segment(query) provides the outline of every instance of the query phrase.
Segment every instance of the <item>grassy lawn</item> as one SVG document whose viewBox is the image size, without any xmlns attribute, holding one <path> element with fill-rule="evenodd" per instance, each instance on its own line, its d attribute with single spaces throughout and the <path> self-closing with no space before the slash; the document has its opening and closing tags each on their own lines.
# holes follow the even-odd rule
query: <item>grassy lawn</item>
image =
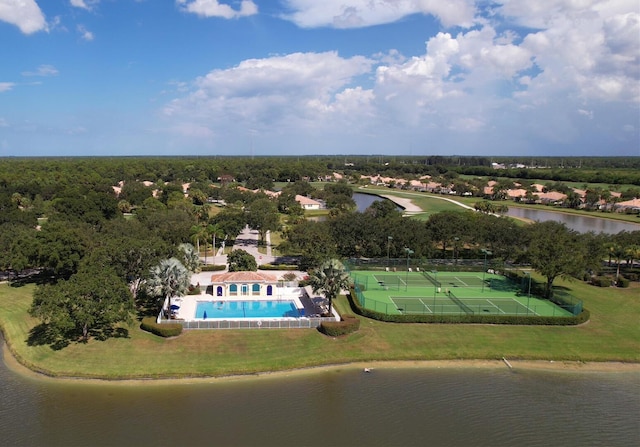
<svg viewBox="0 0 640 447">
<path fill-rule="evenodd" d="M 357 190 L 357 192 L 393 196 L 401 198 L 410 199 L 412 203 L 421 208 L 424 212 L 413 215 L 413 217 L 424 220 L 428 219 L 430 215 L 443 211 L 461 211 L 463 208 L 445 199 L 450 197 L 437 195 L 431 195 L 424 193 L 397 190 L 386 188 L 372 188 L 370 187 L 365 190 Z M 471 206 L 480 199 L 476 199 L 472 200 L 453 196 L 452 200 Z"/>
<path fill-rule="evenodd" d="M 29 331 L 37 323 L 27 315 L 34 287 L 29 285 L 21 288 L 0 285 L 0 323 L 10 348 L 25 365 L 54 376 L 117 378 L 216 376 L 262 372 L 359 361 L 461 359 L 498 359 L 502 357 L 525 359 L 640 362 L 639 287 L 627 289 L 603 289 L 576 282 L 562 283 L 585 302 L 585 307 L 591 311 L 591 321 L 578 327 L 529 327 L 525 326 L 392 324 L 363 319 L 359 332 L 340 338 L 327 337 L 314 330 L 233 330 L 185 331 L 180 337 L 165 339 L 141 331 L 137 325 L 130 327 L 128 338 L 113 338 L 105 341 L 91 340 L 87 344 L 73 343 L 59 351 L 47 346 L 28 346 L 27 341 Z M 349 306 L 342 296 L 335 304 L 340 311 Z"/>
</svg>

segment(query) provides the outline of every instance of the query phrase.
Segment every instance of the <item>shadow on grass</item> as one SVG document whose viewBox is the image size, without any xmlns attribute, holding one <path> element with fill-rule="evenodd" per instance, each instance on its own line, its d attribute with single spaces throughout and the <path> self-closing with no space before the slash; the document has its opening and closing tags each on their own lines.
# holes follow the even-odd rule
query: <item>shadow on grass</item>
<svg viewBox="0 0 640 447">
<path fill-rule="evenodd" d="M 51 349 L 56 351 L 61 350 L 73 343 L 80 344 L 85 344 L 89 342 L 83 339 L 76 329 L 73 331 L 61 332 L 57 330 L 49 324 L 45 323 L 41 323 L 30 330 L 27 340 L 27 346 L 40 346 L 49 345 Z M 89 340 L 105 341 L 110 338 L 129 338 L 129 333 L 128 329 L 120 327 L 106 327 L 94 329 L 89 332 Z"/>
<path fill-rule="evenodd" d="M 27 346 L 38 346 L 49 345 L 52 350 L 60 350 L 68 346 L 71 342 L 69 337 L 62 336 L 59 332 L 54 330 L 50 324 L 41 323 L 30 330 L 27 340 Z"/>
<path fill-rule="evenodd" d="M 129 333 L 128 329 L 120 327 L 110 327 L 106 328 L 103 328 L 99 330 L 92 330 L 90 333 L 90 337 L 96 340 L 101 341 L 105 341 L 110 338 L 129 338 Z"/>
</svg>

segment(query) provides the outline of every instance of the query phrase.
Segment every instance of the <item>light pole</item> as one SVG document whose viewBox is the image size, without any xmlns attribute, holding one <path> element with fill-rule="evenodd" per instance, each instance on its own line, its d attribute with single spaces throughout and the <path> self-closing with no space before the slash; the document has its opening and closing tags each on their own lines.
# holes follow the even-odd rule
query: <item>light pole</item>
<svg viewBox="0 0 640 447">
<path fill-rule="evenodd" d="M 527 298 L 528 296 L 527 303 L 527 316 L 529 313 L 529 308 L 531 292 L 531 272 L 524 272 L 525 275 L 528 275 L 529 279 L 528 287 L 528 291 Z"/>
<path fill-rule="evenodd" d="M 454 237 L 453 255 L 454 265 L 457 265 L 457 250 L 459 238 L 458 237 Z"/>
<path fill-rule="evenodd" d="M 438 285 L 437 276 L 437 270 L 433 270 L 430 272 L 434 274 L 435 281 L 434 288 L 434 308 L 435 310 L 436 296 L 437 290 L 438 288 L 437 283 Z"/>
<path fill-rule="evenodd" d="M 408 282 L 409 262 L 409 256 L 415 252 L 409 248 L 405 247 L 405 250 L 407 254 L 407 265 L 406 274 L 405 287 L 405 291 L 409 290 L 408 289 Z"/>
<path fill-rule="evenodd" d="M 485 276 L 487 269 L 487 255 L 491 255 L 492 253 L 491 251 L 484 249 L 482 249 L 481 252 L 484 253 L 484 264 L 483 273 L 482 290 L 482 294 L 484 290 L 485 280 Z"/>
<path fill-rule="evenodd" d="M 390 266 L 390 244 L 393 239 L 393 237 L 392 236 L 388 236 L 387 239 L 387 268 L 391 267 Z"/>
</svg>

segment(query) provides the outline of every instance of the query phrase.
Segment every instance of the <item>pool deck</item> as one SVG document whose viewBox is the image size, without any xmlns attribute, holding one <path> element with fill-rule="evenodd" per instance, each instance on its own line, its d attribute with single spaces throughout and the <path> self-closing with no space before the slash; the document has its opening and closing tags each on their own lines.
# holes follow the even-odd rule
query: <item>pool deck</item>
<svg viewBox="0 0 640 447">
<path fill-rule="evenodd" d="M 323 297 L 314 296 L 310 289 L 297 287 L 282 287 L 276 289 L 278 293 L 274 295 L 267 296 L 261 295 L 241 295 L 221 298 L 203 292 L 198 295 L 190 295 L 172 298 L 171 305 L 181 306 L 174 311 L 174 319 L 188 321 L 196 321 L 196 309 L 198 301 L 283 301 L 293 301 L 298 309 L 304 309 L 304 317 L 318 316 L 326 311 L 326 301 Z M 293 318 L 291 317 L 279 317 L 274 319 Z M 225 320 L 231 320 L 231 318 L 225 318 Z M 261 320 L 265 318 L 257 318 Z"/>
</svg>

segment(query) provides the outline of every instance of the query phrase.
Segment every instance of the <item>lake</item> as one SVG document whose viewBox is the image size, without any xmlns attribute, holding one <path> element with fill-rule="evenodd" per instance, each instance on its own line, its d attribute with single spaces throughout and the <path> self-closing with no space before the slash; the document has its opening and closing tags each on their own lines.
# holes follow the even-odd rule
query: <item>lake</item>
<svg viewBox="0 0 640 447">
<path fill-rule="evenodd" d="M 303 446 L 508 446 L 529 447 L 554 445 L 563 446 L 627 446 L 640 444 L 640 376 L 636 373 L 552 372 L 510 370 L 506 367 L 488 369 L 394 369 L 381 366 L 370 373 L 348 366 L 308 373 L 223 381 L 157 385 L 102 384 L 34 379 L 8 370 L 3 360 L 0 364 L 0 430 L 3 445 L 20 446 Z"/>
<path fill-rule="evenodd" d="M 565 223 L 567 227 L 582 233 L 591 232 L 600 233 L 615 234 L 621 231 L 640 231 L 640 222 L 636 224 L 635 223 L 619 221 L 592 216 L 577 215 L 565 213 L 525 208 L 509 207 L 507 215 L 511 217 L 525 218 L 536 221 L 542 221 L 553 220 Z"/>
<path fill-rule="evenodd" d="M 567 227 L 579 232 L 584 233 L 591 231 L 598 233 L 602 232 L 610 234 L 615 234 L 621 231 L 640 231 L 640 218 L 638 223 L 624 222 L 593 216 L 575 215 L 566 213 L 549 211 L 540 209 L 536 209 L 513 207 L 509 207 L 507 215 L 511 217 L 529 219 L 535 221 L 542 221 L 553 220 L 565 223 Z M 357 206 L 357 211 L 362 212 L 374 202 L 387 199 L 375 195 L 359 193 L 354 193 L 353 198 Z M 398 210 L 403 210 L 399 206 Z"/>
<path fill-rule="evenodd" d="M 380 201 L 388 201 L 390 200 L 377 195 L 361 193 L 354 192 L 352 197 L 357 206 L 356 210 L 359 212 L 363 212 L 371 205 L 375 202 Z M 403 211 L 403 208 L 399 206 L 394 203 L 399 211 Z"/>
</svg>

